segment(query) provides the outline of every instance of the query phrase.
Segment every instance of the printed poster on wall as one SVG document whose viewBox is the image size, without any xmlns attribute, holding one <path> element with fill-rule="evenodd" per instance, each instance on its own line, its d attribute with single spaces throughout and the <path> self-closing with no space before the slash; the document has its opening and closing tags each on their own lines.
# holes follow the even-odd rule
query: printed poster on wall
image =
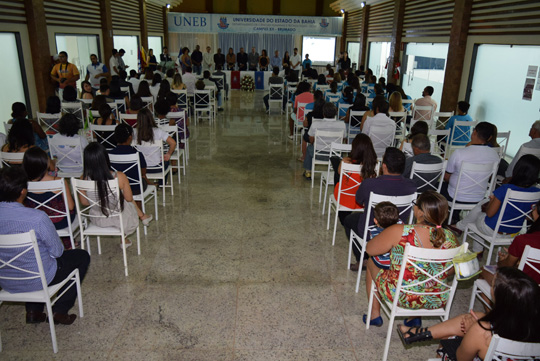
<svg viewBox="0 0 540 361">
<path fill-rule="evenodd" d="M 168 13 L 168 28 L 169 32 L 180 33 L 244 33 L 279 34 L 318 35 L 341 36 L 343 17 L 325 17 L 291 16 L 255 15 L 223 14 L 185 13 Z"/>
<path fill-rule="evenodd" d="M 537 74 L 538 66 L 530 65 L 528 67 L 527 74 L 527 78 L 535 78 Z"/>
<path fill-rule="evenodd" d="M 527 101 L 531 101 L 535 82 L 535 79 L 531 78 L 526 78 L 524 87 L 523 91 L 523 95 L 522 99 Z"/>
</svg>

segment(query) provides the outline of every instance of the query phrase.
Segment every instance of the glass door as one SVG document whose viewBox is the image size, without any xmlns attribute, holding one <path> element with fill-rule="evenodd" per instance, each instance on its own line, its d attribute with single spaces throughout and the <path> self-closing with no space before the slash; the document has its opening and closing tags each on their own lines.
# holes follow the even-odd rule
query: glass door
<svg viewBox="0 0 540 361">
<path fill-rule="evenodd" d="M 138 71 L 138 51 L 139 47 L 138 36 L 113 36 L 114 48 L 118 50 L 124 49 L 126 53 L 124 54 L 123 58 L 128 74 L 130 70 L 134 69 L 134 70 Z M 157 52 L 154 48 L 154 54 Z"/>
<path fill-rule="evenodd" d="M 359 63 L 362 63 L 359 61 L 360 47 L 360 43 L 358 42 L 347 42 L 347 51 L 348 55 L 351 60 L 351 67 L 356 70 L 359 69 Z M 356 66 L 352 65 L 356 63 Z"/>
<path fill-rule="evenodd" d="M 407 95 L 415 99 L 422 97 L 423 89 L 427 86 L 431 86 L 435 89 L 432 98 L 440 105 L 448 48 L 448 43 L 407 43 L 404 59 L 402 81 L 402 87 Z"/>
<path fill-rule="evenodd" d="M 377 77 L 377 78 L 384 77 L 386 78 L 386 67 L 387 61 L 390 55 L 390 42 L 370 42 L 369 47 L 369 52 L 368 67 L 373 71 L 373 75 Z"/>
<path fill-rule="evenodd" d="M 99 59 L 99 45 L 98 47 L 99 40 L 97 35 L 62 34 L 55 34 L 57 53 L 64 51 L 68 53 L 68 61 L 78 67 L 80 78 L 77 84 L 79 88 L 82 81 L 85 79 L 87 66 L 91 64 L 90 57 L 91 54 L 96 54 L 99 60 L 108 66 L 108 61 L 104 61 L 103 59 Z"/>
<path fill-rule="evenodd" d="M 161 52 L 162 54 L 162 37 L 160 36 L 149 36 L 148 39 L 148 45 L 149 49 L 154 49 L 153 50 L 153 53 L 156 57 L 159 63 L 160 57 Z M 148 49 L 144 49 L 147 50 L 149 50 Z"/>
</svg>

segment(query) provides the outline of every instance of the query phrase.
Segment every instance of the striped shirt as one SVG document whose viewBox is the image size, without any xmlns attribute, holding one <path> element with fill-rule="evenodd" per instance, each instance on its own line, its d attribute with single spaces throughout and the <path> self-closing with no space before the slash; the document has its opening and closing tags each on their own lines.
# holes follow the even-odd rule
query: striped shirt
<svg viewBox="0 0 540 361">
<path fill-rule="evenodd" d="M 64 247 L 58 236 L 54 225 L 45 212 L 36 209 L 28 208 L 17 202 L 0 202 L 0 234 L 14 234 L 27 232 L 33 229 L 35 232 L 37 241 L 46 278 L 48 285 L 53 279 L 57 270 L 57 263 L 56 259 L 62 255 Z M 38 278 L 30 280 L 0 280 L 0 286 L 5 290 L 12 293 L 26 292 L 40 290 L 42 289 L 41 280 Z M 16 260 L 13 264 L 18 267 L 36 272 L 38 272 L 38 267 L 33 252 L 27 252 Z M 16 248 L 11 250 L 0 250 L 0 258 L 5 261 L 9 260 L 23 250 L 20 248 Z M 10 276 L 21 277 L 27 275 L 13 269 L 0 270 L 3 276 Z"/>
</svg>

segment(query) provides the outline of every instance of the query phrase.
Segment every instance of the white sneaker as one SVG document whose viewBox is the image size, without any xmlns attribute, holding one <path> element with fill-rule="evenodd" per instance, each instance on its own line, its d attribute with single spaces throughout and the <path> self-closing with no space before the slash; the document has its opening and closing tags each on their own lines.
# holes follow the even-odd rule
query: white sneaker
<svg viewBox="0 0 540 361">
<path fill-rule="evenodd" d="M 153 219 L 153 215 L 150 215 L 146 218 L 141 220 L 144 226 L 148 226 L 149 224 Z"/>
<path fill-rule="evenodd" d="M 289 135 L 288 138 L 289 140 L 293 140 L 294 139 L 292 135 Z"/>
</svg>

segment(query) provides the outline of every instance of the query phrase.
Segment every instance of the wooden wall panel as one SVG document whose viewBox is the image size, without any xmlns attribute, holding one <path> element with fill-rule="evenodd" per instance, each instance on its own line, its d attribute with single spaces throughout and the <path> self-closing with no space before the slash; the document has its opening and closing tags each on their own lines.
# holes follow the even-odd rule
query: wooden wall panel
<svg viewBox="0 0 540 361">
<path fill-rule="evenodd" d="M 390 38 L 392 35 L 393 20 L 394 8 L 394 1 L 391 0 L 371 5 L 368 28 L 368 37 L 386 37 Z"/>
<path fill-rule="evenodd" d="M 354 38 L 358 38 L 361 36 L 362 20 L 362 10 L 355 10 L 348 13 L 347 24 L 346 28 L 347 38 L 350 39 Z"/>
<path fill-rule="evenodd" d="M 140 30 L 140 18 L 138 2 L 127 0 L 115 0 L 111 2 L 111 9 L 113 26 L 113 30 L 123 30 L 137 32 L 137 34 Z"/>
<path fill-rule="evenodd" d="M 163 33 L 163 7 L 147 2 L 146 4 L 147 10 L 146 15 L 147 13 L 147 23 L 149 32 L 158 33 Z"/>
<path fill-rule="evenodd" d="M 540 35 L 540 2 L 536 0 L 475 0 L 473 4 L 469 29 L 469 35 Z"/>
<path fill-rule="evenodd" d="M 21 23 L 26 24 L 26 12 L 24 4 L 24 0 L 9 0 L 7 1 L 0 1 L 0 22 L 5 23 Z"/>
<path fill-rule="evenodd" d="M 440 36 L 449 36 L 452 23 L 452 18 L 454 7 L 454 1 L 446 0 L 406 0 L 402 37 L 417 37 Z"/>
<path fill-rule="evenodd" d="M 79 0 L 76 4 L 76 11 L 74 14 L 74 3 L 70 0 L 49 0 L 44 2 L 44 4 L 46 15 L 47 26 L 66 26 L 73 27 L 96 28 L 101 28 L 101 20 L 100 5 L 98 1 L 88 0 Z"/>
</svg>

